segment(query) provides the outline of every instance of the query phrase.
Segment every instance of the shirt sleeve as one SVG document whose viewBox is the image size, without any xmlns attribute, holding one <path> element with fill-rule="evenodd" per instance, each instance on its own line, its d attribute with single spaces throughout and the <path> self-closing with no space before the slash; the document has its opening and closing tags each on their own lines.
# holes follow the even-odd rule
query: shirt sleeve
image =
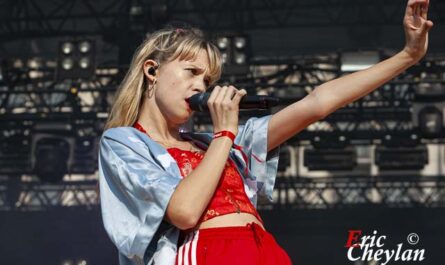
<svg viewBox="0 0 445 265">
<path fill-rule="evenodd" d="M 248 157 L 248 164 L 249 174 L 252 176 L 253 180 L 248 181 L 247 185 L 255 185 L 254 190 L 257 190 L 257 194 L 261 196 L 266 196 L 271 202 L 277 172 L 280 146 L 279 146 L 268 152 L 267 149 L 268 125 L 272 115 L 268 115 L 260 118 L 255 117 L 248 119 L 246 123 L 240 126 L 238 134 L 235 140 L 236 144 L 241 146 L 242 150 Z"/>
<path fill-rule="evenodd" d="M 102 216 L 106 232 L 121 253 L 131 260 L 140 265 L 143 260 L 145 251 L 153 239 L 164 217 L 167 206 L 174 191 L 181 178 L 166 171 L 152 159 L 150 159 L 150 153 L 147 149 L 147 154 L 140 154 L 124 144 L 115 140 L 103 137 L 100 143 L 99 160 L 100 192 Z"/>
</svg>

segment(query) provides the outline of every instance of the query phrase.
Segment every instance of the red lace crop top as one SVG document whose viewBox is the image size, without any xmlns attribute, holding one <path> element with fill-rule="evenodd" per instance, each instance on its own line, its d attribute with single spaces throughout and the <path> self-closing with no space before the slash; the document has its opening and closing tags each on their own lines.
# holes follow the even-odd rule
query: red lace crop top
<svg viewBox="0 0 445 265">
<path fill-rule="evenodd" d="M 262 221 L 258 213 L 245 193 L 243 181 L 233 162 L 229 158 L 223 170 L 222 176 L 216 189 L 215 192 L 201 218 L 200 222 L 206 221 L 214 217 L 226 214 L 238 212 L 249 213 L 257 217 L 258 220 Z M 204 152 L 183 150 L 176 148 L 168 148 L 167 150 L 176 161 L 180 169 L 182 177 L 186 177 L 200 163 L 204 156 Z"/>
<path fill-rule="evenodd" d="M 228 159 L 224 168 L 218 185 L 215 192 L 201 218 L 200 222 L 206 221 L 214 217 L 237 212 L 249 213 L 253 215 L 262 223 L 262 220 L 255 208 L 250 201 L 245 192 L 242 178 L 232 160 Z M 177 163 L 181 173 L 182 177 L 186 177 L 194 170 L 204 157 L 204 151 L 190 151 L 177 148 L 168 148 L 167 150 Z M 136 123 L 133 127 L 147 134 L 140 124 Z"/>
</svg>

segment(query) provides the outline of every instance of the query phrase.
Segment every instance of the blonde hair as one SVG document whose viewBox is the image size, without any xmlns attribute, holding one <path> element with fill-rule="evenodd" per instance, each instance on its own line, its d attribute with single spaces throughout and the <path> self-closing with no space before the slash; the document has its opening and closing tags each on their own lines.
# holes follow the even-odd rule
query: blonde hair
<svg viewBox="0 0 445 265">
<path fill-rule="evenodd" d="M 143 100 L 148 80 L 145 76 L 143 70 L 144 62 L 149 59 L 156 61 L 162 66 L 162 64 L 179 58 L 179 60 L 191 60 L 195 59 L 200 51 L 204 49 L 207 53 L 209 61 L 208 75 L 209 75 L 211 85 L 220 78 L 221 72 L 221 56 L 217 47 L 203 37 L 203 33 L 199 30 L 194 28 L 185 29 L 181 28 L 165 28 L 157 31 L 151 34 L 136 50 L 127 73 L 118 90 L 104 129 L 106 129 L 123 126 L 131 126 L 136 122 Z"/>
</svg>

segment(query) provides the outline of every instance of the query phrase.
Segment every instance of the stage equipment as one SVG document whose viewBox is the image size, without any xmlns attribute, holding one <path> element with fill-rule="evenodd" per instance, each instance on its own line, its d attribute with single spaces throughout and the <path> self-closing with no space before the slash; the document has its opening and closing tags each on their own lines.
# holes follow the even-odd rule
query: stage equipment
<svg viewBox="0 0 445 265">
<path fill-rule="evenodd" d="M 435 138 L 443 136 L 444 131 L 444 127 L 443 112 L 435 106 L 427 106 L 420 110 L 418 115 L 419 127 L 421 133 L 423 137 L 428 138 Z"/>
<path fill-rule="evenodd" d="M 3 62 L 0 61 L 0 86 L 1 86 L 5 85 L 4 81 L 4 77 L 3 68 L 4 68 L 3 66 Z"/>
<path fill-rule="evenodd" d="M 341 55 L 341 71 L 346 72 L 352 72 L 362 70 L 370 67 L 376 64 L 380 61 L 380 56 L 378 52 L 376 51 L 363 51 L 361 52 L 346 52 Z"/>
<path fill-rule="evenodd" d="M 357 156 L 356 151 L 354 147 L 349 147 L 342 149 L 304 149 L 304 165 L 310 170 L 352 170 L 357 164 Z"/>
<path fill-rule="evenodd" d="M 278 176 L 287 177 L 297 177 L 298 157 L 298 155 L 296 147 L 289 145 L 283 145 L 280 149 L 279 159 L 278 170 Z"/>
<path fill-rule="evenodd" d="M 34 167 L 36 175 L 43 181 L 54 183 L 63 180 L 64 175 L 68 173 L 68 161 L 70 154 L 70 144 L 66 140 L 61 137 L 43 137 L 36 142 L 35 150 L 34 154 L 35 158 L 35 167 Z"/>
<path fill-rule="evenodd" d="M 283 146 L 280 148 L 279 159 L 278 168 L 278 172 L 283 172 L 283 173 L 290 167 L 291 163 L 291 157 L 292 155 L 290 151 L 291 147 L 286 145 L 287 146 Z"/>
<path fill-rule="evenodd" d="M 86 79 L 92 77 L 95 73 L 95 42 L 92 40 L 87 39 L 83 40 L 76 40 L 60 42 L 59 47 L 58 60 L 56 74 L 56 79 L 60 81 L 67 79 Z"/>
<path fill-rule="evenodd" d="M 434 83 L 430 82 L 422 82 L 413 86 L 414 94 L 414 100 L 417 102 L 432 102 L 445 101 L 445 85 L 442 85 L 444 84 L 438 82 Z M 438 80 L 438 78 L 433 78 L 430 80 Z"/>
<path fill-rule="evenodd" d="M 85 136 L 83 137 L 77 137 L 74 142 L 74 151 L 72 160 L 71 164 L 70 173 L 79 174 L 94 174 L 97 168 L 97 164 L 98 138 L 94 136 Z"/>
<path fill-rule="evenodd" d="M 41 180 L 54 183 L 62 180 L 65 174 L 94 174 L 97 168 L 97 140 L 93 137 L 83 137 L 75 139 L 68 137 L 54 135 L 41 137 L 35 144 L 35 150 L 34 154 L 35 158 L 35 163 L 34 172 Z"/>
<path fill-rule="evenodd" d="M 41 122 L 34 125 L 32 139 L 33 171 L 41 180 L 54 183 L 62 180 L 65 174 L 94 174 L 97 168 L 97 162 L 98 138 L 96 135 L 89 133 L 89 129 L 67 123 L 57 122 Z"/>
<path fill-rule="evenodd" d="M 375 150 L 375 162 L 380 170 L 419 170 L 423 169 L 426 164 L 428 164 L 428 151 L 425 145 L 419 145 L 417 146 L 412 146 L 406 147 L 402 146 L 394 147 L 381 146 L 377 146 Z"/>
<path fill-rule="evenodd" d="M 233 75 L 238 75 L 247 74 L 249 71 L 249 44 L 248 37 L 244 35 L 236 34 L 232 34 L 228 33 L 217 37 L 215 42 L 219 49 L 220 49 L 224 66 L 224 74 Z"/>
<path fill-rule="evenodd" d="M 30 137 L 22 133 L 24 132 L 10 132 L 3 130 L 0 139 L 0 174 L 25 174 L 31 172 L 31 150 Z"/>
</svg>

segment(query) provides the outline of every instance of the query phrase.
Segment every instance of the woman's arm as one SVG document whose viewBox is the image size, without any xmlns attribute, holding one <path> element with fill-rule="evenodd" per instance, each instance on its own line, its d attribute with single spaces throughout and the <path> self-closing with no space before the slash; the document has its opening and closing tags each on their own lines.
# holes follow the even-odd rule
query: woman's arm
<svg viewBox="0 0 445 265">
<path fill-rule="evenodd" d="M 186 177 L 180 182 L 172 196 L 168 205 L 166 213 L 166 220 L 180 229 L 184 230 L 195 227 L 213 195 L 217 186 L 229 154 L 233 142 L 228 137 L 221 137 L 212 140 L 203 159 L 195 169 Z"/>
<path fill-rule="evenodd" d="M 206 152 L 203 159 L 195 169 L 185 178 L 178 184 L 169 202 L 166 213 L 166 220 L 180 229 L 187 229 L 195 227 L 213 195 L 218 184 L 221 175 L 227 161 L 232 144 L 232 140 L 227 137 L 219 137 L 213 139 Z M 216 86 L 210 96 L 207 102 L 212 119 L 213 127 L 215 132 L 227 130 L 237 135 L 238 131 L 239 101 L 247 93 L 244 89 L 238 90 L 232 86 L 226 87 Z"/>
<path fill-rule="evenodd" d="M 406 10 L 404 20 L 404 26 L 406 39 L 406 43 L 404 49 L 396 55 L 365 70 L 350 74 L 323 84 L 318 87 L 311 93 L 300 101 L 296 102 L 273 115 L 269 124 L 268 143 L 268 150 L 271 150 L 302 130 L 312 123 L 328 115 L 338 109 L 370 93 L 402 72 L 417 62 L 425 55 L 428 45 L 428 32 L 434 24 L 426 18 L 429 4 L 429 0 L 409 0 Z"/>
</svg>

